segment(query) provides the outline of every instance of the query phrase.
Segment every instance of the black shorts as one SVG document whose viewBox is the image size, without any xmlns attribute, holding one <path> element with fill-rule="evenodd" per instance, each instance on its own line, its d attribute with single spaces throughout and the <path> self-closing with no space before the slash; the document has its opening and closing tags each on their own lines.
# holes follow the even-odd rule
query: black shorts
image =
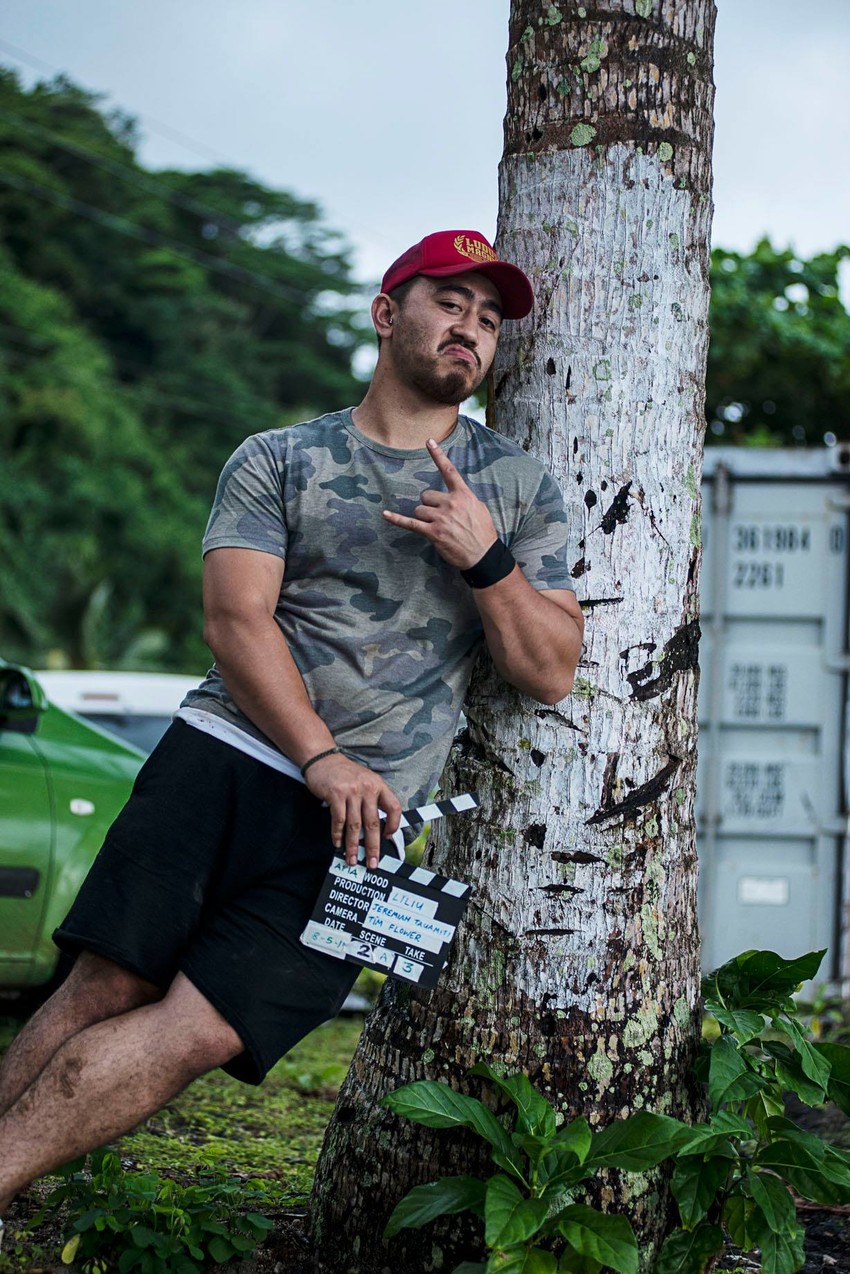
<svg viewBox="0 0 850 1274">
<path fill-rule="evenodd" d="M 165 990 L 181 970 L 238 1034 L 246 1049 L 223 1068 L 244 1082 L 258 1084 L 276 1061 L 311 1030 L 336 1014 L 355 980 L 359 967 L 303 946 L 298 939 L 309 917 L 333 854 L 329 810 L 302 784 L 184 722 L 175 721 L 139 772 L 130 799 L 112 826 L 70 912 L 52 937 L 61 950 L 74 956 L 84 949 L 103 955 Z"/>
</svg>

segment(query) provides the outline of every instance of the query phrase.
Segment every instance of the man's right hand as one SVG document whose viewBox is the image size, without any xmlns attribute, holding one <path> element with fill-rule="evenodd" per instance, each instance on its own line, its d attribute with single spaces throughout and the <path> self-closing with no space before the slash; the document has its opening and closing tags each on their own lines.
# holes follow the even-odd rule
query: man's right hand
<svg viewBox="0 0 850 1274">
<path fill-rule="evenodd" d="M 375 868 L 378 864 L 382 834 L 388 838 L 398 829 L 402 806 L 381 777 L 370 770 L 337 752 L 311 764 L 305 777 L 307 788 L 330 807 L 332 840 L 336 849 L 344 848 L 346 864 L 357 864 L 362 829 L 364 836 L 367 868 Z M 385 828 L 381 827 L 380 810 L 386 813 Z"/>
</svg>

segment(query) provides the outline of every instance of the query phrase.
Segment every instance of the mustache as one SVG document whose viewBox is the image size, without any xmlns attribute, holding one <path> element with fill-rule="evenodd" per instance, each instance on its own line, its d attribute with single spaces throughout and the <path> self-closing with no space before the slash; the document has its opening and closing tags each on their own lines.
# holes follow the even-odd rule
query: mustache
<svg viewBox="0 0 850 1274">
<path fill-rule="evenodd" d="M 481 361 L 476 349 L 472 343 L 463 338 L 453 337 L 448 339 L 439 346 L 439 353 L 451 346 L 458 346 L 467 350 L 472 353 L 479 368 L 481 367 Z"/>
</svg>

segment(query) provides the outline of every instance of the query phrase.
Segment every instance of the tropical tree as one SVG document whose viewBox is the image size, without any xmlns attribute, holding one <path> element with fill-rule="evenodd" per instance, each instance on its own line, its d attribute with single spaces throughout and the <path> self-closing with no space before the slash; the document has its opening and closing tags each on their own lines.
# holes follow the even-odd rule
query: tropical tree
<svg viewBox="0 0 850 1274">
<path fill-rule="evenodd" d="M 711 442 L 769 446 L 821 446 L 827 437 L 832 441 L 850 439 L 850 315 L 840 299 L 839 269 L 850 253 L 845 245 L 806 259 L 763 238 L 748 255 L 717 248 L 712 254 L 711 338 L 708 357 L 706 407 Z"/>
<path fill-rule="evenodd" d="M 412 1185 L 476 1168 L 470 1143 L 400 1121 L 379 1104 L 385 1093 L 412 1079 L 430 1078 L 477 1093 L 467 1070 L 481 1059 L 500 1071 L 524 1071 L 565 1117 L 584 1113 L 595 1128 L 640 1108 L 686 1116 L 698 1101 L 691 1070 L 698 1037 L 699 985 L 693 797 L 700 540 L 699 499 L 708 306 L 714 0 L 608 0 L 600 7 L 512 0 L 505 147 L 500 176 L 499 243 L 534 279 L 538 302 L 532 315 L 503 340 L 490 396 L 493 426 L 543 458 L 566 491 L 575 525 L 574 579 L 588 619 L 585 653 L 572 698 L 548 709 L 520 697 L 482 665 L 467 699 L 468 731 L 443 780 L 447 793 L 476 788 L 484 802 L 480 820 L 448 819 L 431 859 L 440 871 L 473 883 L 474 895 L 449 968 L 433 994 L 391 982 L 367 1024 L 331 1122 L 315 1181 L 314 1231 L 321 1267 L 327 1271 L 445 1270 L 482 1250 L 452 1216 L 442 1229 L 408 1230 L 387 1245 L 380 1235 L 394 1204 Z M 628 1211 L 650 1256 L 668 1224 L 668 1206 L 662 1182 L 609 1179 L 599 1198 L 608 1208 Z"/>
<path fill-rule="evenodd" d="M 64 78 L 25 90 L 11 72 L 0 69 L 0 565 L 0 642 L 5 655 L 39 663 L 52 655 L 77 665 L 159 666 L 202 670 L 209 658 L 201 640 L 199 544 L 220 467 L 245 435 L 358 400 L 362 391 L 350 365 L 361 336 L 359 302 L 345 244 L 324 225 L 316 206 L 229 168 L 200 173 L 148 172 L 136 160 L 136 123 Z"/>
</svg>

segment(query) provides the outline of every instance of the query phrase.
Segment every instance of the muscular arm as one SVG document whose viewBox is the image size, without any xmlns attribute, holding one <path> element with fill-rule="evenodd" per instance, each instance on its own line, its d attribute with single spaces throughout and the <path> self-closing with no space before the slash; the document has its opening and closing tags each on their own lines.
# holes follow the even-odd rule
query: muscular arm
<svg viewBox="0 0 850 1274">
<path fill-rule="evenodd" d="M 214 655 L 223 680 L 240 709 L 299 767 L 309 758 L 335 746 L 332 734 L 312 707 L 303 681 L 274 616 L 284 573 L 284 561 L 270 554 L 242 548 L 219 548 L 206 554 L 204 568 L 204 637 Z M 379 775 L 337 753 L 310 766 L 306 778 L 308 788 L 330 806 L 333 843 L 340 849 L 344 833 L 346 860 L 356 862 L 361 825 L 365 830 L 367 866 L 377 865 L 380 834 L 379 808 L 387 813 L 386 834 L 391 835 L 397 828 L 401 805 Z"/>
<path fill-rule="evenodd" d="M 471 590 L 481 616 L 489 652 L 499 673 L 522 692 L 544 703 L 555 703 L 570 691 L 581 650 L 584 624 L 582 613 L 573 593 L 568 590 L 535 591 L 517 565 L 508 576 L 487 588 Z M 463 571 L 478 562 L 498 538 L 493 520 L 485 504 L 476 497 L 436 442 L 428 441 L 429 452 L 446 483 L 446 492 L 426 490 L 412 518 L 385 510 L 384 517 L 394 525 L 410 530 L 430 541 L 444 559 Z"/>
<path fill-rule="evenodd" d="M 582 646 L 584 622 L 582 613 L 574 594 L 568 590 L 536 591 L 527 580 L 517 565 L 508 577 L 486 588 L 472 590 L 482 620 L 487 645 L 495 666 L 501 675 L 523 693 L 543 703 L 553 704 L 570 692 Z"/>
</svg>

